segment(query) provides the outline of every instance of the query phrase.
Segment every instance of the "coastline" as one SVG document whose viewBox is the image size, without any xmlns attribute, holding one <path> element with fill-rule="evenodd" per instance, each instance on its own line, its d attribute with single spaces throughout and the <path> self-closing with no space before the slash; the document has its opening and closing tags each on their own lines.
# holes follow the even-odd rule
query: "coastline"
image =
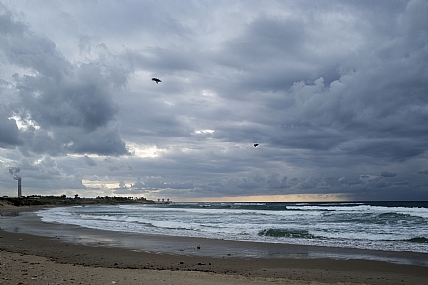
<svg viewBox="0 0 428 285">
<path fill-rule="evenodd" d="M 89 246 L 59 236 L 47 237 L 18 232 L 5 231 L 1 225 L 2 229 L 0 233 L 0 274 L 4 278 L 32 278 L 41 279 L 30 274 L 24 275 L 21 271 L 8 270 L 13 267 L 22 268 L 22 260 L 27 262 L 24 267 L 43 267 L 36 269 L 48 275 L 47 268 L 58 266 L 64 267 L 67 272 L 77 270 L 72 277 L 77 282 L 79 272 L 93 272 L 88 274 L 101 274 L 99 283 L 89 282 L 93 284 L 106 284 L 103 276 L 110 276 L 107 272 L 116 272 L 114 276 L 124 276 L 128 281 L 121 284 L 135 284 L 130 281 L 132 275 L 141 283 L 142 278 L 161 278 L 157 281 L 151 280 L 150 284 L 270 284 L 274 282 L 282 284 L 335 284 L 425 284 L 428 276 L 428 271 L 425 266 L 397 264 L 387 262 L 359 259 L 339 260 L 327 258 L 306 258 L 302 255 L 266 258 L 242 258 L 233 253 L 215 257 L 201 254 L 207 249 L 225 247 L 226 243 L 207 240 L 168 237 L 160 240 L 164 244 L 173 243 L 180 244 L 187 243 L 193 245 L 190 251 L 185 248 L 175 254 L 133 250 L 125 247 L 120 247 L 104 242 L 94 243 Z M 38 210 L 47 207 L 26 207 L 0 206 L 3 225 L 7 219 L 6 213 L 15 213 Z M 16 284 L 19 282 L 8 283 L 0 278 L 0 284 Z M 120 281 L 111 277 L 108 283 Z M 300 251 L 299 247 L 290 246 L 290 249 Z M 145 243 L 146 239 L 140 237 L 140 243 Z M 46 279 L 44 283 L 36 283 L 31 280 L 32 284 L 46 284 Z M 192 283 L 196 280 L 203 281 L 198 283 Z M 233 246 L 241 244 L 237 242 Z M 177 281 L 182 279 L 183 283 Z M 200 246 L 200 250 L 195 249 Z"/>
</svg>

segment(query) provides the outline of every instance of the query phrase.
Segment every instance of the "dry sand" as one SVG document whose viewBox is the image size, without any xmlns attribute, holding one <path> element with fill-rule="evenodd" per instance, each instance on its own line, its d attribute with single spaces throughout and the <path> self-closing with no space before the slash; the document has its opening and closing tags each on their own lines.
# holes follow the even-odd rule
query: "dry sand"
<svg viewBox="0 0 428 285">
<path fill-rule="evenodd" d="M 0 284 L 131 284 L 169 284 L 186 285 L 217 284 L 228 285 L 277 284 L 293 284 L 297 285 L 304 284 L 320 285 L 325 284 L 356 284 L 352 282 L 340 282 L 330 283 L 311 281 L 312 282 L 285 278 L 253 277 L 193 271 L 181 271 L 138 269 L 126 269 L 95 267 L 87 267 L 78 265 L 60 264 L 49 260 L 45 258 L 31 255 L 23 255 L 15 253 L 7 253 L 0 250 L 0 259 L 1 263 L 0 270 Z"/>
<path fill-rule="evenodd" d="M 251 259 L 235 258 L 218 258 L 137 252 L 122 248 L 84 246 L 46 237 L 0 231 L 0 284 L 184 284 L 188 285 L 197 284 L 293 284 L 297 285 L 304 284 L 320 285 L 325 284 L 427 284 L 428 276 L 428 268 L 423 266 L 401 265 L 375 261 L 357 260 L 305 259 L 277 258 L 255 258 Z M 35 208 L 17 208 L 1 202 L 0 212 L 31 210 Z"/>
</svg>

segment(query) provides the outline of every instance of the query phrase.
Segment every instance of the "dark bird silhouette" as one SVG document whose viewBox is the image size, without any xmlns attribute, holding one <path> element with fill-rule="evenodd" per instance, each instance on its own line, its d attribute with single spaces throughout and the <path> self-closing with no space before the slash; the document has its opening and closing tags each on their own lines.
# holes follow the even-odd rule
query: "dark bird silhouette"
<svg viewBox="0 0 428 285">
<path fill-rule="evenodd" d="M 256 147 L 260 144 L 256 143 L 255 142 L 254 147 Z"/>
<path fill-rule="evenodd" d="M 157 85 L 159 82 L 163 82 L 158 78 L 154 77 L 151 79 L 155 82 L 156 82 Z"/>
<path fill-rule="evenodd" d="M 158 84 L 159 82 L 163 82 L 159 79 L 157 78 L 152 78 L 152 81 L 154 81 Z"/>
</svg>

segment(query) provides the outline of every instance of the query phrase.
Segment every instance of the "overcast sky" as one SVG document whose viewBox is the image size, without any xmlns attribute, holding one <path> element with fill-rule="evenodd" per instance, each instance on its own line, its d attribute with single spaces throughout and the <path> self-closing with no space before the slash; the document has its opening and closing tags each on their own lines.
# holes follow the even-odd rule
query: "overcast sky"
<svg viewBox="0 0 428 285">
<path fill-rule="evenodd" d="M 112 196 L 143 196 L 150 199 L 167 198 L 177 201 L 247 201 L 428 200 L 428 1 L 270 1 L 22 1 L 0 1 L 0 195 L 17 196 L 17 177 L 22 177 L 23 195 Z M 152 76 L 161 79 L 159 85 L 152 81 Z"/>
</svg>

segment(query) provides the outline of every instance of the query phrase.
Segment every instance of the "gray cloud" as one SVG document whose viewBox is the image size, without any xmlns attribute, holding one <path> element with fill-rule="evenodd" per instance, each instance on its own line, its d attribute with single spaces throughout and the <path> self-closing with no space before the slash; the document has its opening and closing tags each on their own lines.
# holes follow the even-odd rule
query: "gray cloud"
<svg viewBox="0 0 428 285">
<path fill-rule="evenodd" d="M 385 177 L 394 177 L 398 174 L 394 173 L 393 173 L 385 171 L 386 172 L 382 172 L 380 175 L 380 176 Z"/>
<path fill-rule="evenodd" d="M 126 83 L 128 72 L 119 66 L 109 66 L 107 61 L 103 58 L 86 63 L 81 62 L 76 64 L 69 62 L 58 50 L 55 43 L 47 38 L 33 33 L 27 25 L 13 19 L 10 14 L 1 14 L 1 18 L 3 35 L 0 39 L 2 46 L 2 52 L 11 64 L 30 70 L 29 74 L 20 75 L 15 72 L 13 79 L 15 88 L 20 97 L 20 102 L 15 105 L 15 112 L 25 123 L 30 117 L 37 127 L 29 130 L 21 137 L 28 142 L 20 147 L 23 152 L 30 151 L 55 155 L 71 152 L 79 153 L 86 152 L 104 154 L 126 154 L 127 150 L 124 143 L 114 128 L 107 129 L 110 122 L 114 121 L 119 108 L 112 99 L 112 93 L 115 89 Z M 3 123 L 2 130 L 11 134 L 7 142 L 17 146 L 19 134 L 13 124 L 13 120 L 9 120 L 9 124 Z M 91 134 L 91 138 L 82 141 L 87 134 Z"/>
<path fill-rule="evenodd" d="M 154 198 L 160 196 L 178 200 L 249 196 L 309 194 L 316 198 L 327 194 L 352 200 L 428 199 L 425 177 L 427 134 L 427 43 L 426 39 L 428 4 L 423 1 L 306 3 L 298 1 L 252 2 L 245 5 L 238 1 L 224 2 L 155 3 L 139 1 L 116 5 L 111 2 L 101 6 L 91 2 L 79 5 L 70 2 L 52 3 L 47 1 L 40 4 L 0 5 L 0 59 L 2 66 L 0 77 L 0 159 L 4 165 L 21 167 L 36 191 L 57 191 L 59 182 L 63 189 L 79 189 L 90 195 L 142 195 Z M 11 175 L 4 170 L 1 175 L 10 179 L 0 179 L 4 189 L 12 189 Z M 152 77 L 160 77 L 163 83 L 153 84 Z M 108 182 L 93 178 L 108 176 Z M 43 18 L 51 19 L 48 27 Z M 40 187 L 44 179 L 51 181 Z"/>
<path fill-rule="evenodd" d="M 20 133 L 16 124 L 16 120 L 8 118 L 6 114 L 10 112 L 1 109 L 0 110 L 1 111 L 0 118 L 0 147 L 3 148 L 7 148 L 14 147 L 23 143 L 20 138 Z"/>
<path fill-rule="evenodd" d="M 92 166 L 96 166 L 97 164 L 93 159 L 86 155 L 84 155 L 84 160 L 87 165 Z"/>
</svg>

